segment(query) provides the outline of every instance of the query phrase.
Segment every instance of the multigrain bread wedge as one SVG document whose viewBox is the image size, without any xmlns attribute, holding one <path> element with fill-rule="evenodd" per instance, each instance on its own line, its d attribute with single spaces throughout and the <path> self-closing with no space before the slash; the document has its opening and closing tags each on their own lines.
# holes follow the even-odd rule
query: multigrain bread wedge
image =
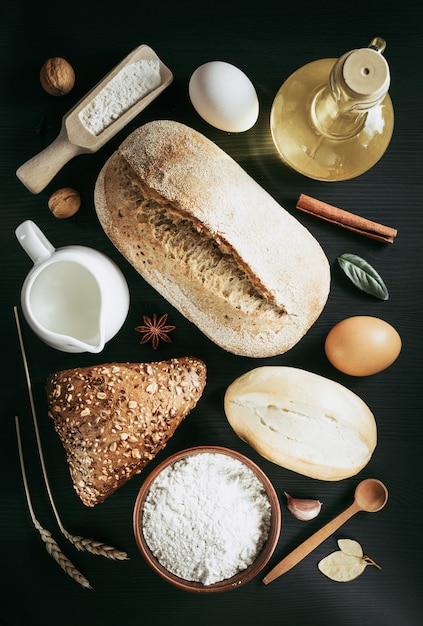
<svg viewBox="0 0 423 626">
<path fill-rule="evenodd" d="M 329 264 L 320 246 L 311 234 L 244 171 L 233 159 L 207 138 L 189 127 L 173 121 L 153 121 L 134 131 L 104 165 L 98 177 L 95 189 L 95 206 L 99 220 L 105 232 L 123 255 L 153 287 L 215 343 L 229 352 L 248 357 L 265 357 L 283 353 L 298 342 L 320 315 L 328 297 L 330 282 Z"/>
<path fill-rule="evenodd" d="M 46 388 L 50 416 L 54 421 L 54 426 L 64 447 L 74 487 L 79 497 L 86 506 L 93 506 L 103 501 L 147 465 L 164 447 L 182 421 L 195 406 L 203 393 L 206 381 L 206 366 L 200 359 L 184 357 L 164 361 L 148 363 L 110 363 L 96 366 L 65 370 L 52 374 L 47 381 Z"/>
</svg>

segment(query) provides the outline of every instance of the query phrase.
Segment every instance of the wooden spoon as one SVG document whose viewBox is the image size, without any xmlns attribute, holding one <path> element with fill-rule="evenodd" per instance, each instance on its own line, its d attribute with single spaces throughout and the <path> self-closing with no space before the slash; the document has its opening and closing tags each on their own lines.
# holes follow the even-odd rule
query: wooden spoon
<svg viewBox="0 0 423 626">
<path fill-rule="evenodd" d="M 48 147 L 25 163 L 17 170 L 16 175 L 29 191 L 35 194 L 43 190 L 62 167 L 72 158 L 83 153 L 94 153 L 101 147 L 156 98 L 173 80 L 173 75 L 157 56 L 151 48 L 145 45 L 141 45 L 134 50 L 126 57 L 91 90 L 63 117 L 61 130 L 58 136 Z M 127 65 L 142 60 L 159 60 L 161 84 L 142 98 L 97 135 L 90 132 L 81 121 L 79 114 L 104 87 Z"/>
<path fill-rule="evenodd" d="M 382 509 L 385 505 L 388 499 L 388 491 L 385 485 L 380 481 L 376 479 L 365 479 L 358 484 L 355 491 L 354 500 L 350 506 L 306 540 L 273 568 L 263 579 L 264 584 L 268 584 L 289 570 L 304 558 L 345 523 L 350 518 L 359 511 L 372 512 L 376 512 Z"/>
</svg>

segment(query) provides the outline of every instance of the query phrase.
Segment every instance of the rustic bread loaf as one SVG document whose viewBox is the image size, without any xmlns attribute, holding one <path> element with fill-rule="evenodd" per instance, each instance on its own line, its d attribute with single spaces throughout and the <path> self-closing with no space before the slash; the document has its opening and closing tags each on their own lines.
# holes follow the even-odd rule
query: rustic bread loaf
<svg viewBox="0 0 423 626">
<path fill-rule="evenodd" d="M 187 126 L 171 121 L 155 121 L 142 126 L 128 137 L 102 168 L 95 187 L 95 206 L 100 223 L 112 242 L 145 279 L 209 338 L 227 351 L 250 357 L 264 357 L 283 353 L 297 343 L 319 316 L 327 300 L 330 282 L 328 261 L 319 244 L 303 226 L 285 210 L 230 157 L 211 141 Z"/>
<path fill-rule="evenodd" d="M 227 389 L 224 402 L 225 412 L 229 422 L 237 434 L 265 458 L 288 469 L 313 478 L 330 481 L 340 480 L 355 475 L 369 462 L 377 442 L 377 431 L 374 416 L 362 399 L 342 385 L 318 375 L 301 369 L 279 366 L 266 366 L 251 370 L 234 381 Z"/>
<path fill-rule="evenodd" d="M 103 501 L 118 488 L 143 469 L 164 447 L 186 415 L 194 408 L 201 396 L 206 382 L 206 366 L 199 359 L 184 357 L 164 361 L 138 364 L 130 363 L 110 363 L 96 366 L 65 370 L 52 374 L 47 381 L 46 388 L 50 414 L 65 450 L 74 487 L 79 497 L 86 506 L 93 506 Z"/>
</svg>

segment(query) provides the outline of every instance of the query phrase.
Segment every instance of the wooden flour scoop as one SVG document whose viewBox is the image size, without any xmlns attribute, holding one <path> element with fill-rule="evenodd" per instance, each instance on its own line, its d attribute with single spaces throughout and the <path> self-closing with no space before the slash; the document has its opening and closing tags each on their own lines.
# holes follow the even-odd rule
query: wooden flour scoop
<svg viewBox="0 0 423 626">
<path fill-rule="evenodd" d="M 25 163 L 17 170 L 16 175 L 29 191 L 35 194 L 41 192 L 65 164 L 75 156 L 85 153 L 94 153 L 100 148 L 138 114 L 152 102 L 173 80 L 173 76 L 169 69 L 164 65 L 151 48 L 145 45 L 141 45 L 134 50 L 108 74 L 63 117 L 61 130 L 58 136 L 48 147 Z M 88 129 L 81 119 L 80 114 L 85 108 L 110 82 L 116 75 L 128 65 L 142 60 L 154 60 L 159 61 L 160 71 L 160 84 L 131 106 L 96 135 Z"/>
</svg>

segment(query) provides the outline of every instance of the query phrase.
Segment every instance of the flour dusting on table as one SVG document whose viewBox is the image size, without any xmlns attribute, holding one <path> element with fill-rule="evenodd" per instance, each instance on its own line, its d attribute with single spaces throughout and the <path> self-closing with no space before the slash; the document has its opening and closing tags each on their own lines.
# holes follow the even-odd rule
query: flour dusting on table
<svg viewBox="0 0 423 626">
<path fill-rule="evenodd" d="M 242 462 L 227 455 L 215 453 L 199 453 L 180 460 L 165 468 L 152 482 L 143 508 L 143 531 L 146 542 L 154 555 L 166 569 L 181 578 L 207 585 L 230 578 L 251 565 L 260 552 L 269 535 L 271 515 L 270 502 L 262 483 L 253 471 Z"/>
</svg>

